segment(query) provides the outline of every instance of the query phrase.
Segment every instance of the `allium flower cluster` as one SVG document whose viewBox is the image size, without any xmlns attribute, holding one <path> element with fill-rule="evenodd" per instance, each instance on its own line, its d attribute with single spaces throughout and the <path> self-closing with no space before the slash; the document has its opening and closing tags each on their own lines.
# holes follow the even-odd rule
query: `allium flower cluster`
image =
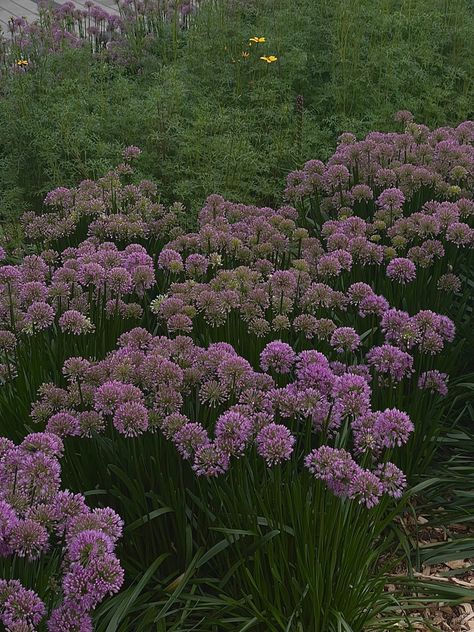
<svg viewBox="0 0 474 632">
<path fill-rule="evenodd" d="M 50 555 L 61 563 L 58 569 L 62 574 L 61 586 L 57 588 L 60 604 L 48 614 L 45 605 L 37 594 L 24 588 L 18 580 L 0 580 L 0 619 L 8 630 L 35 630 L 44 617 L 48 616 L 48 629 L 52 632 L 65 632 L 77 629 L 78 622 L 83 620 L 87 629 L 92 611 L 107 596 L 118 592 L 123 582 L 123 571 L 113 549 L 122 532 L 122 521 L 116 513 L 109 508 L 89 510 L 82 495 L 60 490 L 60 469 L 59 460 L 63 451 L 62 441 L 57 435 L 47 432 L 28 435 L 19 446 L 4 439 L 0 457 L 0 554 L 4 557 L 38 560 Z"/>
</svg>

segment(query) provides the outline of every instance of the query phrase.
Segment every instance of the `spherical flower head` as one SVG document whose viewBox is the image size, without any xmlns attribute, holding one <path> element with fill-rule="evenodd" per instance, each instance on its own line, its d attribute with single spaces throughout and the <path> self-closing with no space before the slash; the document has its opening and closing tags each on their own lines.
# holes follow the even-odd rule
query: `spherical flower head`
<svg viewBox="0 0 474 632">
<path fill-rule="evenodd" d="M 432 393 L 437 393 L 443 397 L 447 395 L 448 391 L 447 383 L 449 378 L 448 375 L 437 370 L 432 370 L 421 373 L 418 382 L 418 388 L 428 390 Z"/>
<path fill-rule="evenodd" d="M 206 443 L 197 448 L 194 458 L 193 469 L 198 476 L 212 477 L 216 477 L 226 473 L 229 467 L 229 456 L 227 452 L 222 450 L 216 443 Z"/>
<path fill-rule="evenodd" d="M 158 422 L 161 430 L 166 439 L 170 440 L 185 424 L 190 423 L 189 418 L 184 415 L 180 413 L 173 413 L 166 416 L 163 420 Z"/>
<path fill-rule="evenodd" d="M 47 432 L 42 433 L 31 433 L 25 437 L 21 445 L 22 450 L 29 452 L 41 452 L 51 457 L 61 457 L 63 453 L 64 447 L 62 440 L 55 434 Z"/>
<path fill-rule="evenodd" d="M 48 621 L 48 632 L 93 632 L 93 625 L 91 616 L 73 601 L 68 600 L 64 602 L 57 608 L 53 610 Z"/>
<path fill-rule="evenodd" d="M 126 268 L 120 266 L 116 266 L 107 271 L 106 283 L 108 288 L 116 295 L 121 295 L 129 293 L 132 289 L 133 284 L 131 275 Z"/>
<path fill-rule="evenodd" d="M 230 456 L 234 456 L 238 457 L 242 455 L 247 446 L 252 434 L 252 422 L 241 413 L 229 411 L 219 416 L 217 420 L 215 428 L 215 434 L 216 438 L 215 442 L 218 448 Z"/>
<path fill-rule="evenodd" d="M 170 334 L 175 334 L 176 332 L 185 333 L 191 333 L 193 329 L 193 321 L 188 315 L 184 314 L 174 314 L 167 319 L 166 324 L 167 329 Z"/>
<path fill-rule="evenodd" d="M 375 471 L 375 474 L 381 482 L 384 493 L 394 498 L 400 498 L 402 495 L 407 483 L 405 476 L 401 470 L 391 462 L 387 462 L 378 466 Z"/>
<path fill-rule="evenodd" d="M 409 259 L 398 257 L 392 259 L 388 265 L 386 271 L 387 276 L 392 280 L 404 284 L 413 281 L 416 277 L 416 265 Z"/>
<path fill-rule="evenodd" d="M 143 403 L 144 396 L 141 390 L 136 386 L 115 380 L 105 381 L 94 393 L 94 406 L 95 410 L 103 414 L 108 415 L 114 414 L 118 406 L 126 402 L 134 402 Z"/>
<path fill-rule="evenodd" d="M 82 495 L 73 493 L 66 490 L 64 491 L 59 491 L 52 502 L 58 522 L 58 531 L 61 532 L 69 521 L 76 516 L 87 514 L 89 510 Z"/>
<path fill-rule="evenodd" d="M 11 352 L 15 349 L 17 342 L 16 335 L 11 332 L 7 330 L 0 330 L 0 349 L 6 352 Z"/>
<path fill-rule="evenodd" d="M 400 189 L 396 188 L 388 188 L 383 191 L 379 196 L 376 201 L 377 206 L 385 210 L 394 210 L 401 209 L 405 201 L 405 197 L 403 193 Z"/>
<path fill-rule="evenodd" d="M 401 111 L 397 111 L 394 115 L 394 121 L 400 123 L 401 123 L 406 126 L 408 124 L 413 122 L 414 121 L 414 117 L 413 115 L 410 111 L 406 110 L 399 110 Z"/>
<path fill-rule="evenodd" d="M 122 152 L 122 156 L 123 158 L 126 162 L 130 162 L 137 159 L 141 154 L 142 152 L 140 148 L 136 146 L 131 145 L 124 148 Z"/>
<path fill-rule="evenodd" d="M 48 548 L 49 536 L 47 529 L 42 525 L 31 519 L 20 520 L 14 524 L 10 533 L 10 544 L 16 555 L 20 557 L 25 557 L 30 561 L 38 559 L 42 553 Z"/>
<path fill-rule="evenodd" d="M 34 591 L 26 589 L 20 585 L 13 585 L 10 581 L 10 587 L 8 596 L 2 605 L 2 614 L 1 619 L 7 630 L 13 632 L 19 631 L 28 632 L 36 629 L 46 613 L 45 605 Z"/>
<path fill-rule="evenodd" d="M 354 448 L 355 452 L 360 454 L 369 451 L 373 454 L 377 455 L 381 452 L 380 438 L 378 435 L 378 431 L 376 428 L 377 414 L 372 412 L 367 412 L 364 414 L 357 417 L 352 421 L 351 426 L 354 442 Z"/>
<path fill-rule="evenodd" d="M 117 431 L 127 437 L 134 437 L 138 436 L 147 430 L 148 426 L 148 412 L 145 406 L 139 402 L 135 401 L 129 401 L 119 405 L 115 412 L 113 419 L 113 424 Z"/>
<path fill-rule="evenodd" d="M 249 362 L 243 358 L 237 355 L 225 357 L 219 363 L 217 369 L 217 375 L 220 382 L 228 391 L 232 391 L 239 390 L 248 384 L 253 374 L 252 368 Z"/>
<path fill-rule="evenodd" d="M 446 273 L 439 278 L 437 285 L 437 289 L 448 293 L 459 294 L 461 290 L 462 285 L 461 280 L 458 276 L 452 273 Z"/>
<path fill-rule="evenodd" d="M 269 467 L 276 465 L 285 460 L 289 459 L 293 451 L 295 440 L 287 427 L 280 424 L 270 423 L 261 429 L 256 438 L 257 453 L 264 459 Z"/>
<path fill-rule="evenodd" d="M 361 300 L 359 304 L 359 315 L 363 318 L 370 315 L 374 314 L 380 317 L 389 309 L 389 302 L 382 295 L 371 294 L 371 295 Z"/>
<path fill-rule="evenodd" d="M 296 360 L 296 354 L 289 344 L 279 341 L 275 341 L 267 344 L 260 355 L 260 364 L 262 369 L 267 372 L 272 371 L 279 374 L 287 374 L 291 372 Z"/>
<path fill-rule="evenodd" d="M 339 258 L 331 254 L 326 255 L 322 255 L 319 259 L 317 265 L 317 272 L 319 276 L 323 279 L 327 279 L 332 277 L 336 277 L 340 275 L 342 268 Z"/>
<path fill-rule="evenodd" d="M 188 460 L 192 458 L 197 449 L 203 445 L 210 442 L 207 432 L 201 424 L 193 422 L 189 422 L 180 428 L 174 435 L 172 439 L 178 451 L 183 458 Z"/>
<path fill-rule="evenodd" d="M 359 416 L 367 412 L 370 406 L 370 402 L 371 390 L 366 379 L 362 376 L 350 373 L 346 373 L 335 378 L 332 394 L 336 400 L 340 403 L 343 415 Z"/>
<path fill-rule="evenodd" d="M 207 271 L 209 265 L 209 261 L 206 257 L 202 255 L 197 253 L 193 253 L 186 258 L 185 267 L 186 273 L 190 276 L 194 278 L 201 277 L 205 275 Z"/>
<path fill-rule="evenodd" d="M 391 345 L 385 345 L 371 348 L 366 356 L 367 363 L 376 370 L 379 374 L 388 374 L 395 383 L 399 382 L 404 378 L 409 376 L 413 371 L 413 357 L 405 351 Z"/>
<path fill-rule="evenodd" d="M 47 303 L 43 301 L 35 301 L 27 308 L 27 323 L 35 329 L 38 330 L 42 330 L 47 328 L 54 322 L 55 312 L 53 308 Z"/>
<path fill-rule="evenodd" d="M 352 303 L 357 305 L 363 300 L 373 295 L 374 295 L 374 291 L 368 284 L 361 282 L 357 282 L 351 285 L 350 285 L 347 291 L 347 295 Z"/>
<path fill-rule="evenodd" d="M 377 413 L 374 428 L 377 435 L 380 439 L 381 446 L 387 448 L 391 448 L 404 445 L 408 440 L 415 427 L 409 417 L 405 412 L 393 408 Z"/>
<path fill-rule="evenodd" d="M 330 339 L 330 345 L 335 349 L 337 353 L 345 353 L 354 351 L 359 347 L 361 342 L 360 337 L 354 329 L 350 327 L 339 327 L 334 330 Z"/>
<path fill-rule="evenodd" d="M 409 349 L 419 342 L 421 334 L 419 323 L 406 312 L 394 309 L 389 309 L 383 315 L 381 321 L 381 328 L 385 336 L 386 341 L 394 344 L 404 349 Z"/>
<path fill-rule="evenodd" d="M 67 554 L 70 561 L 79 562 L 83 567 L 88 566 L 90 561 L 113 551 L 114 545 L 112 539 L 101 531 L 95 530 L 85 530 L 72 537 L 68 544 Z"/>
<path fill-rule="evenodd" d="M 315 478 L 325 482 L 329 489 L 336 495 L 342 497 L 350 495 L 350 487 L 355 475 L 360 468 L 352 458 L 349 452 L 343 449 L 332 448 L 326 445 L 313 450 L 305 458 L 305 465 Z"/>
<path fill-rule="evenodd" d="M 170 249 L 163 249 L 160 253 L 158 259 L 158 267 L 174 274 L 181 272 L 184 268 L 183 261 L 181 255 L 177 251 Z"/>
<path fill-rule="evenodd" d="M 46 432 L 57 435 L 58 437 L 75 436 L 79 436 L 79 422 L 77 416 L 64 410 L 63 412 L 58 412 L 51 416 L 46 425 Z"/>
<path fill-rule="evenodd" d="M 77 562 L 70 562 L 63 577 L 62 586 L 65 602 L 70 602 L 75 604 L 86 612 L 94 609 L 106 595 L 102 587 L 96 580 L 95 574 L 93 570 L 89 565 L 85 567 Z"/>
<path fill-rule="evenodd" d="M 446 240 L 460 247 L 472 245 L 474 241 L 474 229 L 471 229 L 469 225 L 465 223 L 461 222 L 454 222 L 449 225 L 446 231 Z"/>
<path fill-rule="evenodd" d="M 66 333 L 70 333 L 75 335 L 79 335 L 93 332 L 95 328 L 90 319 L 80 312 L 76 310 L 66 310 L 59 319 L 59 326 L 62 332 Z"/>
<path fill-rule="evenodd" d="M 108 506 L 103 508 L 97 508 L 93 510 L 92 514 L 95 520 L 96 520 L 97 528 L 103 532 L 115 543 L 122 535 L 124 522 L 116 512 Z"/>
<path fill-rule="evenodd" d="M 349 496 L 365 506 L 369 509 L 377 505 L 384 490 L 384 486 L 375 474 L 362 468 L 358 467 L 355 471 L 350 484 L 349 492 Z"/>
<path fill-rule="evenodd" d="M 67 359 L 64 363 L 62 371 L 65 376 L 70 380 L 82 380 L 86 375 L 88 370 L 91 365 L 90 361 L 84 358 L 80 357 L 72 357 Z"/>
<path fill-rule="evenodd" d="M 90 438 L 98 434 L 102 433 L 105 427 L 105 421 L 102 415 L 95 411 L 83 411 L 78 414 L 79 436 Z"/>
</svg>

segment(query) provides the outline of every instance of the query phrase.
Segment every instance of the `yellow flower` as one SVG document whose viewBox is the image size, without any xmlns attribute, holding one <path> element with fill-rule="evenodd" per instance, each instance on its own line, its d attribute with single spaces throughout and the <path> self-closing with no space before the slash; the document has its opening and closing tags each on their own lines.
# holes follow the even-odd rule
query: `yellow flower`
<svg viewBox="0 0 474 632">
<path fill-rule="evenodd" d="M 23 59 L 19 59 L 21 60 L 17 60 L 16 63 L 19 66 L 26 66 L 28 65 L 28 61 Z"/>
<path fill-rule="evenodd" d="M 253 37 L 248 41 L 255 43 L 264 43 L 266 40 L 266 38 L 264 37 Z"/>
<path fill-rule="evenodd" d="M 261 56 L 260 59 L 270 64 L 276 62 L 278 58 L 276 56 L 272 55 L 268 56 Z"/>
<path fill-rule="evenodd" d="M 250 53 L 246 51 L 242 51 L 241 56 L 242 54 L 242 57 L 246 59 L 247 58 L 250 56 Z"/>
</svg>

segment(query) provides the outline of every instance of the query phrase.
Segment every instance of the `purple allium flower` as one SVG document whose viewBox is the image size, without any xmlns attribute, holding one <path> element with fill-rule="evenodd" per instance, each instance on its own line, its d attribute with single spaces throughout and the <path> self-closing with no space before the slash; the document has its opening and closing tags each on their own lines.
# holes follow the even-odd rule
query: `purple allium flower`
<svg viewBox="0 0 474 632">
<path fill-rule="evenodd" d="M 92 332 L 95 328 L 90 319 L 83 314 L 76 310 L 68 310 L 63 313 L 59 320 L 59 326 L 61 330 L 66 333 L 71 333 L 75 335 L 79 335 Z"/>
<path fill-rule="evenodd" d="M 88 510 L 87 506 L 86 506 L 84 497 L 80 494 L 73 493 L 66 490 L 67 491 L 59 491 L 53 501 L 53 505 L 58 519 L 59 525 L 63 528 L 70 519 L 76 516 L 85 514 Z"/>
<path fill-rule="evenodd" d="M 267 344 L 260 355 L 260 364 L 263 370 L 267 372 L 273 371 L 279 374 L 285 374 L 290 373 L 296 360 L 296 354 L 289 344 L 279 341 L 275 341 Z"/>
<path fill-rule="evenodd" d="M 228 411 L 220 416 L 217 420 L 215 428 L 215 443 L 218 448 L 230 456 L 234 456 L 238 457 L 242 455 L 251 437 L 252 431 L 252 422 L 245 416 L 237 412 Z"/>
<path fill-rule="evenodd" d="M 333 389 L 333 396 L 339 400 L 344 415 L 360 416 L 366 412 L 370 406 L 370 402 L 371 390 L 365 378 L 361 376 L 350 373 L 345 373 L 335 379 Z"/>
<path fill-rule="evenodd" d="M 339 353 L 354 351 L 360 346 L 360 337 L 354 329 L 350 327 L 339 327 L 333 331 L 330 341 L 330 345 Z"/>
<path fill-rule="evenodd" d="M 93 623 L 90 615 L 74 602 L 65 601 L 60 606 L 53 610 L 48 623 L 48 632 L 93 632 Z"/>
<path fill-rule="evenodd" d="M 101 386 L 99 386 L 94 394 L 94 406 L 97 411 L 107 415 L 114 414 L 117 408 L 122 404 L 129 402 L 143 403 L 144 396 L 141 390 L 137 387 L 131 384 L 124 383 L 117 380 L 105 381 Z"/>
<path fill-rule="evenodd" d="M 173 413 L 166 416 L 159 424 L 162 432 L 166 439 L 172 439 L 176 432 L 182 428 L 186 424 L 190 423 L 189 418 L 182 414 L 178 413 Z"/>
<path fill-rule="evenodd" d="M 198 447 L 195 453 L 193 469 L 198 476 L 213 477 L 224 474 L 229 469 L 229 457 L 227 453 L 219 448 L 218 444 L 206 443 Z"/>
<path fill-rule="evenodd" d="M 85 437 L 90 438 L 95 435 L 101 433 L 105 427 L 105 421 L 102 415 L 95 411 L 83 411 L 78 414 L 79 433 L 81 437 Z"/>
<path fill-rule="evenodd" d="M 398 382 L 407 377 L 413 372 L 413 357 L 406 352 L 394 346 L 387 344 L 370 349 L 366 356 L 367 363 L 379 373 L 384 374 L 388 374 L 394 382 Z"/>
<path fill-rule="evenodd" d="M 350 492 L 350 485 L 356 473 L 360 468 L 352 458 L 349 452 L 343 449 L 332 448 L 329 446 L 324 446 L 315 449 L 305 457 L 305 465 L 312 474 L 318 479 L 324 481 L 335 495 L 340 496 L 348 496 Z"/>
<path fill-rule="evenodd" d="M 376 475 L 369 471 L 361 468 L 357 468 L 351 481 L 349 489 L 349 496 L 355 499 L 361 504 L 365 505 L 369 509 L 377 505 L 384 490 L 384 486 Z"/>
<path fill-rule="evenodd" d="M 376 476 L 379 478 L 383 488 L 383 492 L 394 498 L 400 498 L 406 486 L 406 477 L 400 469 L 391 462 L 386 462 L 386 463 L 379 465 L 375 471 Z"/>
<path fill-rule="evenodd" d="M 389 303 L 382 295 L 371 294 L 359 302 L 359 315 L 364 318 L 369 315 L 374 314 L 380 317 L 389 309 Z"/>
<path fill-rule="evenodd" d="M 403 205 L 405 201 L 405 197 L 403 193 L 400 189 L 396 188 L 390 188 L 384 190 L 379 196 L 376 201 L 377 206 L 383 209 L 387 210 L 391 210 L 400 209 Z"/>
<path fill-rule="evenodd" d="M 184 266 L 182 258 L 180 254 L 174 250 L 170 249 L 163 249 L 160 253 L 158 259 L 158 267 L 173 273 L 178 273 L 183 270 Z"/>
<path fill-rule="evenodd" d="M 209 438 L 205 429 L 200 423 L 190 422 L 184 425 L 173 435 L 172 439 L 182 457 L 188 460 L 192 458 L 197 449 L 203 445 L 209 443 Z"/>
<path fill-rule="evenodd" d="M 401 446 L 407 442 L 411 433 L 413 432 L 414 426 L 407 414 L 395 408 L 376 413 L 374 429 L 380 439 L 380 442 L 383 447 L 390 448 L 397 446 Z"/>
<path fill-rule="evenodd" d="M 72 357 L 67 359 L 64 363 L 62 371 L 64 375 L 68 378 L 73 380 L 80 379 L 84 378 L 89 368 L 91 363 L 87 360 L 83 358 L 79 357 Z"/>
<path fill-rule="evenodd" d="M 61 457 L 63 453 L 64 447 L 62 440 L 54 434 L 46 432 L 44 433 L 31 433 L 25 437 L 21 445 L 22 450 L 30 452 L 41 452 L 48 456 Z"/>
<path fill-rule="evenodd" d="M 129 162 L 134 160 L 138 158 L 141 154 L 142 152 L 140 148 L 136 146 L 131 145 L 124 148 L 122 152 L 122 157 L 123 155 L 124 160 Z"/>
<path fill-rule="evenodd" d="M 117 431 L 127 437 L 135 437 L 146 431 L 148 427 L 148 412 L 145 406 L 139 402 L 135 401 L 126 401 L 118 406 L 113 417 L 113 424 Z"/>
<path fill-rule="evenodd" d="M 132 277 L 125 267 L 117 266 L 107 271 L 106 283 L 109 289 L 116 294 L 121 295 L 129 293 L 132 289 Z"/>
<path fill-rule="evenodd" d="M 35 301 L 27 308 L 27 320 L 28 324 L 32 325 L 35 329 L 40 330 L 48 328 L 54 321 L 55 313 L 54 309 L 47 303 L 43 301 Z"/>
<path fill-rule="evenodd" d="M 455 294 L 460 293 L 461 287 L 461 279 L 456 275 L 452 273 L 446 273 L 439 278 L 437 285 L 437 289 L 441 291 L 448 292 Z"/>
<path fill-rule="evenodd" d="M 59 412 L 50 417 L 46 426 L 46 430 L 48 433 L 52 433 L 60 437 L 73 436 L 79 435 L 79 422 L 77 416 L 65 411 Z"/>
<path fill-rule="evenodd" d="M 433 393 L 437 393 L 442 396 L 446 396 L 448 392 L 447 382 L 449 378 L 448 375 L 437 370 L 431 370 L 422 373 L 419 378 L 418 383 L 418 388 L 423 389 L 429 390 Z"/>
<path fill-rule="evenodd" d="M 20 585 L 14 587 L 10 581 L 9 594 L 2 605 L 2 610 L 1 619 L 7 630 L 12 632 L 21 631 L 27 632 L 35 629 L 45 615 L 46 611 L 45 605 L 35 592 L 24 588 Z"/>
<path fill-rule="evenodd" d="M 261 429 L 256 438 L 257 452 L 266 462 L 269 467 L 280 463 L 281 461 L 289 459 L 293 450 L 295 439 L 291 434 L 289 430 L 286 426 L 280 424 L 270 423 Z"/>
<path fill-rule="evenodd" d="M 468 245 L 472 245 L 474 238 L 474 230 L 470 228 L 468 224 L 460 222 L 453 222 L 446 230 L 446 240 L 455 244 L 460 247 Z"/>
<path fill-rule="evenodd" d="M 368 284 L 361 282 L 356 282 L 348 287 L 347 294 L 351 302 L 355 304 L 359 304 L 363 300 L 375 294 L 372 289 Z"/>
<path fill-rule="evenodd" d="M 395 258 L 390 261 L 387 267 L 386 273 L 389 278 L 400 283 L 407 283 L 413 281 L 416 277 L 416 267 L 414 263 L 408 259 L 404 258 Z"/>
<path fill-rule="evenodd" d="M 394 115 L 394 120 L 405 125 L 414 121 L 414 117 L 412 113 L 410 111 L 406 110 L 399 110 L 401 111 L 397 111 Z"/>
<path fill-rule="evenodd" d="M 409 349 L 419 342 L 420 338 L 420 327 L 415 319 L 410 317 L 408 313 L 397 309 L 389 309 L 383 315 L 381 321 L 381 328 L 385 335 L 386 341 L 395 344 L 403 349 Z"/>
<path fill-rule="evenodd" d="M 103 532 L 96 530 L 85 530 L 72 537 L 69 543 L 67 552 L 69 560 L 81 563 L 82 566 L 87 566 L 91 560 L 104 555 L 113 551 L 114 545 L 112 540 Z"/>
<path fill-rule="evenodd" d="M 10 352 L 14 350 L 16 346 L 17 342 L 16 336 L 11 332 L 7 330 L 0 330 L 0 348 L 6 352 Z"/>
<path fill-rule="evenodd" d="M 200 277 L 206 274 L 209 264 L 209 260 L 205 256 L 195 253 L 190 255 L 186 258 L 185 265 L 185 269 L 187 274 L 192 277 Z"/>
<path fill-rule="evenodd" d="M 33 520 L 29 519 L 17 521 L 12 528 L 10 534 L 10 544 L 16 555 L 20 557 L 26 557 L 29 561 L 37 559 L 48 547 L 49 539 L 49 534 L 45 527 Z"/>
</svg>

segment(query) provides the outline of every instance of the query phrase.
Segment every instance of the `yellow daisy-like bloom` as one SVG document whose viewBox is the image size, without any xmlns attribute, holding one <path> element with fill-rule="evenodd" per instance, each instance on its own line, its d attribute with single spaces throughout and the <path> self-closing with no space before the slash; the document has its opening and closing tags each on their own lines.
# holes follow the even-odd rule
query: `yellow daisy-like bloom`
<svg viewBox="0 0 474 632">
<path fill-rule="evenodd" d="M 266 40 L 266 38 L 264 37 L 253 37 L 248 40 L 252 43 L 264 43 Z"/>
<path fill-rule="evenodd" d="M 245 59 L 249 57 L 250 55 L 250 53 L 246 51 L 242 51 L 241 56 Z"/>
<path fill-rule="evenodd" d="M 260 59 L 270 64 L 276 62 L 278 58 L 276 56 L 272 55 L 268 56 L 261 56 Z"/>
<path fill-rule="evenodd" d="M 19 59 L 21 60 L 17 60 L 16 63 L 19 66 L 26 66 L 28 65 L 28 61 L 23 59 Z"/>
</svg>

